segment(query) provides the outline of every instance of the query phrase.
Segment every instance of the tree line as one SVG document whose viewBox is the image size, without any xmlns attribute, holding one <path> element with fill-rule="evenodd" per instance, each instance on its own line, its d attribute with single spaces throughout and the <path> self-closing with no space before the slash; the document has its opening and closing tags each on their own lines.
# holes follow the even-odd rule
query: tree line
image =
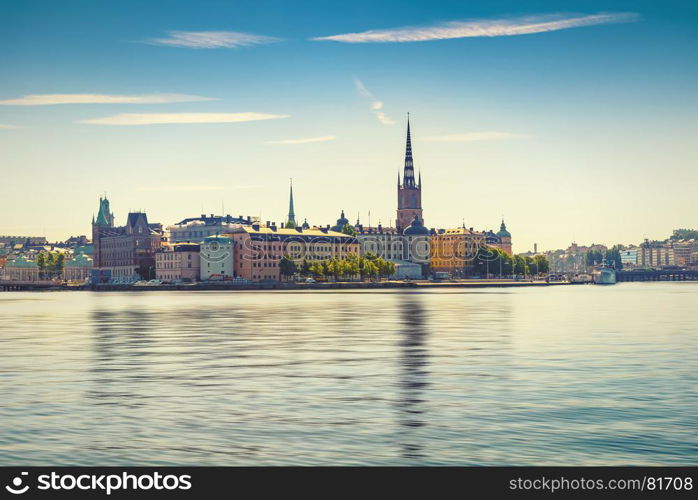
<svg viewBox="0 0 698 500">
<path fill-rule="evenodd" d="M 484 246 L 479 248 L 473 262 L 475 274 L 484 275 L 488 274 L 498 276 L 510 276 L 513 274 L 525 275 L 548 274 L 550 266 L 547 258 L 543 255 L 528 256 L 512 255 L 497 247 Z"/>
<path fill-rule="evenodd" d="M 306 259 L 297 264 L 289 255 L 284 255 L 280 262 L 280 274 L 287 279 L 297 275 L 303 278 L 331 278 L 335 280 L 342 279 L 353 279 L 357 277 L 364 279 L 383 278 L 393 275 L 396 270 L 395 263 L 384 259 L 369 252 L 362 257 L 351 253 L 346 258 L 340 259 L 335 258 L 312 262 Z"/>
</svg>

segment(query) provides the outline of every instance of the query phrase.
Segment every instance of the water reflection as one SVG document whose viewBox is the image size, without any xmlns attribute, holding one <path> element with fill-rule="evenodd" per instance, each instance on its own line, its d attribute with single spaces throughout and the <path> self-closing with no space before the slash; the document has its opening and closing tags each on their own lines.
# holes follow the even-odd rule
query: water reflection
<svg viewBox="0 0 698 500">
<path fill-rule="evenodd" d="M 686 465 L 694 463 L 698 440 L 695 430 L 698 337 L 693 310 L 698 297 L 697 284 L 625 284 L 614 287 L 552 287 L 547 289 L 483 290 L 465 292 L 429 291 L 294 293 L 121 293 L 87 294 L 75 292 L 0 294 L 0 465 L 433 465 L 555 465 Z"/>
<path fill-rule="evenodd" d="M 146 310 L 131 310 L 127 309 L 111 310 L 98 308 L 92 311 L 91 320 L 93 344 L 93 362 L 90 368 L 91 375 L 89 379 L 91 384 L 85 395 L 88 403 L 96 405 L 109 405 L 135 408 L 145 404 L 146 399 L 139 392 L 144 382 L 151 378 L 150 369 L 152 362 L 151 356 L 154 340 L 150 337 L 155 328 L 153 313 Z"/>
<path fill-rule="evenodd" d="M 409 294 L 401 297 L 400 308 L 400 314 L 402 325 L 398 342 L 399 356 L 398 360 L 399 366 L 399 393 L 396 405 L 398 412 L 398 422 L 400 429 L 398 433 L 402 459 L 419 460 L 426 457 L 422 438 L 418 430 L 427 425 L 427 417 L 425 409 L 425 392 L 429 387 L 428 376 L 429 353 L 426 344 L 427 332 L 426 321 L 426 313 L 421 300 L 420 294 Z"/>
</svg>

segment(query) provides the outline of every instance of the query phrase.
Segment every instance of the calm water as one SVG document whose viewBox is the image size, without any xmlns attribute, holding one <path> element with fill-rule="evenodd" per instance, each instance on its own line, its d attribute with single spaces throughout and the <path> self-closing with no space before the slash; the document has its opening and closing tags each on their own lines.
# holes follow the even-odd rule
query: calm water
<svg viewBox="0 0 698 500">
<path fill-rule="evenodd" d="M 461 291 L 221 292 L 86 293 L 82 292 L 0 293 L 0 464 L 63 465 L 175 464 L 226 465 L 293 464 L 524 464 L 546 465 L 695 464 L 698 460 L 698 284 L 684 283 L 585 286 Z"/>
</svg>

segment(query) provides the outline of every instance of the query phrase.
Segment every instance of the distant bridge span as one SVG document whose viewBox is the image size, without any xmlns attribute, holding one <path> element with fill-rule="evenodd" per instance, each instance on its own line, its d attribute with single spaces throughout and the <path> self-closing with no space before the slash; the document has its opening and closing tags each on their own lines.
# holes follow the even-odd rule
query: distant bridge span
<svg viewBox="0 0 698 500">
<path fill-rule="evenodd" d="M 698 270 L 675 270 L 668 269 L 664 270 L 622 270 L 617 272 L 617 282 L 623 282 L 648 281 L 689 281 L 698 280 Z"/>
</svg>

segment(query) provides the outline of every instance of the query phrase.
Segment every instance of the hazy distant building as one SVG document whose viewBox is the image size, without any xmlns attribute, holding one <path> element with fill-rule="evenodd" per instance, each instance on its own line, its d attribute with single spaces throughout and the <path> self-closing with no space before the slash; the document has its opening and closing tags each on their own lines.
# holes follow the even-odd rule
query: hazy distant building
<svg viewBox="0 0 698 500">
<path fill-rule="evenodd" d="M 201 217 L 194 217 L 186 218 L 179 222 L 167 227 L 170 243 L 182 243 L 186 242 L 197 243 L 201 243 L 206 238 L 212 236 L 220 235 L 237 227 L 258 223 L 258 219 L 248 216 L 244 219 L 242 215 L 235 217 L 230 215 L 220 216 L 201 214 Z"/>
<path fill-rule="evenodd" d="M 627 248 L 620 251 L 620 256 L 622 267 L 625 269 L 630 269 L 636 267 L 638 263 L 638 250 L 640 249 L 636 248 Z"/>
<path fill-rule="evenodd" d="M 696 264 L 698 253 L 698 242 L 694 239 L 689 239 L 685 240 L 674 240 L 670 242 L 674 251 L 675 264 L 684 267 L 688 267 Z"/>
<path fill-rule="evenodd" d="M 670 243 L 651 241 L 647 240 L 640 245 L 638 252 L 637 265 L 644 268 L 659 268 L 671 266 L 675 266 L 676 262 L 674 250 Z"/>
<path fill-rule="evenodd" d="M 6 248 L 14 248 L 18 246 L 23 249 L 26 246 L 46 245 L 47 241 L 45 237 L 33 236 L 16 236 L 0 235 L 0 243 L 4 243 Z"/>
</svg>

